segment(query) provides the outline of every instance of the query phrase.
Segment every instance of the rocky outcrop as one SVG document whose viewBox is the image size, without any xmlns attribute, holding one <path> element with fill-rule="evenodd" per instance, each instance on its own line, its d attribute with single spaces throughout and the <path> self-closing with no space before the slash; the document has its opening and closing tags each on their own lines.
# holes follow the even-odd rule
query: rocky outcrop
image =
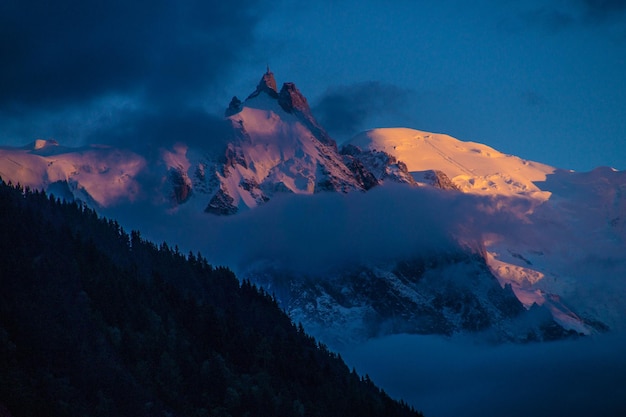
<svg viewBox="0 0 626 417">
<path fill-rule="evenodd" d="M 347 167 L 353 174 L 355 178 L 364 190 L 368 190 L 374 187 L 380 183 L 375 176 L 369 171 L 359 159 L 355 158 L 344 158 Z"/>
<path fill-rule="evenodd" d="M 168 172 L 169 181 L 172 187 L 172 194 L 171 198 L 174 203 L 178 205 L 185 203 L 190 197 L 192 193 L 192 182 L 182 168 L 179 167 L 175 168 L 170 168 Z"/>
<path fill-rule="evenodd" d="M 369 151 L 364 151 L 354 145 L 349 144 L 343 147 L 341 152 L 347 164 L 354 167 L 363 167 L 362 169 L 366 171 L 375 179 L 378 184 L 384 181 L 389 181 L 413 185 L 417 185 L 415 181 L 409 172 L 405 164 L 386 152 L 373 150 Z"/>
<path fill-rule="evenodd" d="M 296 115 L 311 131 L 319 141 L 337 150 L 337 144 L 329 135 L 326 131 L 317 121 L 312 114 L 310 108 L 306 99 L 295 85 L 294 83 L 288 82 L 283 84 L 278 97 L 278 104 L 288 113 Z"/>
<path fill-rule="evenodd" d="M 229 117 L 240 112 L 242 108 L 242 102 L 235 96 L 234 95 L 229 104 L 229 105 L 225 112 L 225 117 Z"/>
<path fill-rule="evenodd" d="M 427 170 L 427 171 L 415 172 L 412 174 L 414 179 L 419 182 L 423 182 L 436 188 L 439 188 L 445 190 L 451 190 L 460 191 L 459 189 L 442 170 Z"/>
<path fill-rule="evenodd" d="M 277 85 L 273 74 L 268 67 L 266 73 L 262 77 L 257 86 L 254 92 L 249 95 L 247 99 L 250 99 L 258 96 L 259 94 L 264 93 L 268 94 L 271 98 L 278 98 L 278 94 Z"/>
<path fill-rule="evenodd" d="M 205 212 L 212 214 L 221 215 L 231 215 L 237 213 L 238 209 L 234 204 L 234 199 L 220 188 L 217 192 L 212 198 L 208 205 L 205 209 Z"/>
<path fill-rule="evenodd" d="M 335 346 L 362 342 L 370 338 L 400 333 L 449 335 L 461 333 L 485 333 L 491 340 L 522 342 L 559 339 L 577 335 L 564 329 L 553 320 L 547 309 L 539 307 L 527 311 L 513 293 L 511 286 L 501 287 L 480 255 L 459 252 L 403 259 L 387 265 L 360 265 L 319 276 L 275 270 L 262 270 L 249 273 L 248 278 L 273 291 L 294 321 L 301 322 L 309 332 Z"/>
<path fill-rule="evenodd" d="M 311 115 L 310 108 L 306 99 L 292 82 L 285 82 L 282 87 L 278 97 L 278 104 L 288 113 L 300 112 L 305 115 Z"/>
</svg>

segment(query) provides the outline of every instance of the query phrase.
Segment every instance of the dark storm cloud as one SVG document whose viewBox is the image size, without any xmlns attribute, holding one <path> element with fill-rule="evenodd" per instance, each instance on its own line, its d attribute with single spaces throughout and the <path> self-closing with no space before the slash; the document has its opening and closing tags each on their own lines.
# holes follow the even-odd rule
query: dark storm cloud
<svg viewBox="0 0 626 417">
<path fill-rule="evenodd" d="M 158 148 L 168 146 L 180 141 L 192 147 L 198 147 L 206 151 L 219 151 L 229 137 L 231 130 L 230 123 L 222 117 L 210 114 L 201 109 L 190 107 L 174 107 L 155 110 L 128 111 L 120 116 L 116 122 L 96 130 L 85 139 L 90 143 L 102 143 L 122 147 L 130 148 L 146 156 L 150 156 L 150 152 L 158 152 Z"/>
<path fill-rule="evenodd" d="M 251 43 L 255 19 L 252 1 L 226 2 L 204 1 L 130 1 L 120 0 L 98 1 L 70 0 L 51 1 L 29 0 L 7 0 L 0 5 L 0 94 L 0 105 L 16 107 L 20 109 L 53 103 L 57 105 L 65 102 L 84 101 L 103 94 L 130 94 L 141 93 L 161 100 L 167 97 L 171 100 L 191 96 L 211 83 L 219 73 L 236 61 L 240 49 Z"/>
<path fill-rule="evenodd" d="M 410 96 L 410 91 L 401 88 L 396 86 L 375 81 L 371 81 L 335 88 L 328 90 L 313 109 L 314 114 L 326 129 L 332 134 L 354 134 L 363 129 L 368 119 L 374 116 L 401 114 L 402 110 Z"/>
<path fill-rule="evenodd" d="M 184 139 L 192 142 L 216 136 L 210 132 L 222 132 L 222 127 L 215 116 L 207 115 L 201 107 L 211 89 L 228 78 L 228 73 L 254 46 L 254 30 L 261 13 L 256 0 L 229 2 L 186 0 L 181 1 L 63 0 L 53 2 L 34 0 L 9 0 L 0 3 L 0 140 L 21 145 L 39 137 L 56 139 L 68 146 L 80 145 L 86 140 L 109 143 L 134 144 L 151 139 L 156 145 Z"/>
</svg>

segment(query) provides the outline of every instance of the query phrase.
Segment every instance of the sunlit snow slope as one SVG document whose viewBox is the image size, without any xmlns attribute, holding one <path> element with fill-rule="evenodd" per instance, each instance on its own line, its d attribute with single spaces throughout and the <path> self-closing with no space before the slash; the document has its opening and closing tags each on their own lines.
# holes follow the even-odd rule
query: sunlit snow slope
<svg viewBox="0 0 626 417">
<path fill-rule="evenodd" d="M 135 178 L 138 172 L 144 168 L 146 163 L 144 158 L 131 152 L 107 147 L 94 146 L 78 148 L 62 147 L 54 140 L 37 140 L 31 144 L 22 148 L 0 147 L 0 176 L 6 181 L 18 182 L 23 186 L 35 189 L 45 189 L 61 197 L 73 197 L 105 207 L 116 203 L 123 199 L 131 202 L 140 190 L 140 185 Z"/>
<path fill-rule="evenodd" d="M 385 128 L 371 130 L 360 134 L 353 138 L 349 143 L 362 149 L 383 151 L 395 157 L 406 164 L 409 172 L 419 172 L 429 170 L 439 170 L 444 172 L 460 190 L 470 193 L 526 196 L 541 200 L 549 199 L 550 193 L 538 188 L 533 182 L 546 180 L 546 175 L 554 172 L 555 168 L 539 163 L 527 161 L 514 156 L 504 154 L 488 146 L 472 142 L 464 142 L 447 135 L 431 133 L 405 128 Z"/>
</svg>

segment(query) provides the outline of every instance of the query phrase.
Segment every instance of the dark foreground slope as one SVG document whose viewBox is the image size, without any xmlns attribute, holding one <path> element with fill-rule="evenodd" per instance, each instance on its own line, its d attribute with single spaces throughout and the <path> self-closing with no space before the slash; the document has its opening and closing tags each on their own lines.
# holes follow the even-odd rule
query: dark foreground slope
<svg viewBox="0 0 626 417">
<path fill-rule="evenodd" d="M 395 402 L 369 380 L 349 371 L 342 359 L 295 326 L 269 295 L 246 282 L 241 285 L 229 269 L 211 267 L 201 255 L 183 255 L 164 244 L 159 247 L 142 239 L 138 233 L 126 234 L 116 222 L 99 218 L 94 211 L 0 183 L 0 409 L 12 416 L 149 416 L 370 416 L 412 416 L 421 415 L 402 403 Z"/>
</svg>

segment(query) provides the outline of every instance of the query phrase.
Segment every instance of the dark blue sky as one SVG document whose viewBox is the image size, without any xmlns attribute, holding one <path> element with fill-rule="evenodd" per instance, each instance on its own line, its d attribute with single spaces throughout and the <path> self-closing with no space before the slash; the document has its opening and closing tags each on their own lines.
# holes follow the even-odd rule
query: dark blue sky
<svg viewBox="0 0 626 417">
<path fill-rule="evenodd" d="M 268 63 L 280 82 L 293 81 L 308 98 L 316 115 L 339 142 L 366 128 L 387 126 L 402 126 L 450 134 L 460 139 L 485 143 L 501 151 L 564 168 L 584 171 L 603 164 L 626 170 L 626 0 L 467 1 L 349 0 L 338 2 L 271 1 L 243 0 L 236 2 L 192 1 L 60 1 L 4 0 L 0 7 L 0 144 L 24 144 L 38 138 L 52 138 L 69 145 L 87 141 L 162 144 L 177 140 L 208 141 L 222 133 L 220 119 L 233 94 L 243 98 L 252 91 Z"/>
</svg>

